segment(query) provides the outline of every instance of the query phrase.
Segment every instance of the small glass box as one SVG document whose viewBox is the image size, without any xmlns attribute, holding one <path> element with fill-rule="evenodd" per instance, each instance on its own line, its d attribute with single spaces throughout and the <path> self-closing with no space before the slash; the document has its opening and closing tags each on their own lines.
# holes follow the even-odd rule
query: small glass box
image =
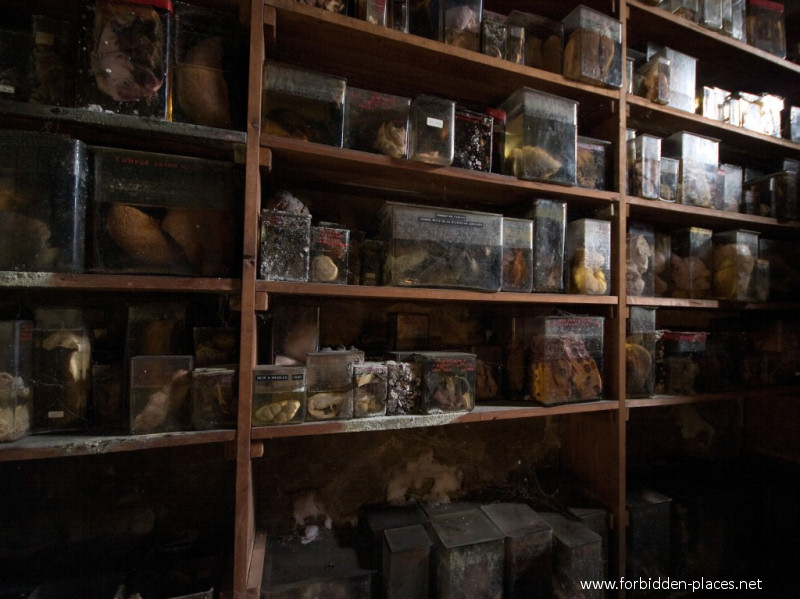
<svg viewBox="0 0 800 599">
<path fill-rule="evenodd" d="M 54 106 L 73 106 L 75 101 L 75 87 L 74 66 L 77 61 L 78 44 L 76 42 L 76 32 L 70 21 L 40 14 L 35 14 L 30 17 L 33 48 L 27 82 L 30 102 Z M 19 45 L 9 48 L 0 48 L 0 54 L 4 57 L 13 57 L 15 52 L 24 56 L 26 46 Z M 8 71 L 2 66 L 4 83 L 7 83 Z M 9 89 L 3 89 L 0 94 L 8 93 Z M 0 39 L 5 35 L 0 33 Z"/>
<path fill-rule="evenodd" d="M 483 0 L 440 0 L 443 4 L 443 16 L 444 34 L 443 41 L 447 44 L 476 52 L 480 50 L 480 41 Z"/>
<path fill-rule="evenodd" d="M 680 168 L 678 201 L 683 204 L 704 207 L 713 207 L 715 196 L 722 196 L 722 184 L 719 168 L 719 144 L 717 140 L 683 131 L 674 134 L 662 140 L 662 155 L 672 158 L 676 158 L 681 161 Z"/>
<path fill-rule="evenodd" d="M 491 172 L 501 174 L 505 172 L 504 158 L 505 154 L 504 147 L 505 142 L 506 116 L 504 111 L 498 108 L 490 107 L 486 107 L 484 112 L 492 118 L 492 128 L 493 132 L 492 147 L 492 159 Z"/>
<path fill-rule="evenodd" d="M 532 291 L 534 273 L 533 268 L 533 221 L 529 219 L 520 219 L 503 217 L 503 278 L 502 291 L 519 292 L 524 292 L 528 293 Z"/>
<path fill-rule="evenodd" d="M 431 0 L 425 3 L 418 3 L 410 0 L 406 0 L 407 21 L 408 25 L 406 32 L 419 36 L 437 41 L 443 41 L 443 27 L 442 16 L 444 4 L 444 0 Z M 395 29 L 398 21 L 394 20 L 393 26 Z M 401 0 L 393 0 L 397 9 L 397 3 Z"/>
<path fill-rule="evenodd" d="M 130 426 L 132 434 L 144 434 L 177 431 L 191 430 L 191 374 L 193 366 L 192 356 L 135 356 L 130 359 Z"/>
<path fill-rule="evenodd" d="M 409 112 L 411 102 L 410 98 L 366 90 L 351 86 L 347 86 L 345 98 L 344 127 L 344 147 L 357 150 L 382 154 L 397 158 L 406 158 L 408 150 L 408 134 Z"/>
<path fill-rule="evenodd" d="M 228 276 L 232 273 L 235 219 L 233 213 L 234 172 L 232 163 L 191 157 L 108 148 L 93 147 L 92 151 L 94 170 L 93 218 L 93 271 L 109 273 L 144 273 L 203 276 L 210 277 Z"/>
<path fill-rule="evenodd" d="M 653 397 L 655 387 L 656 328 L 656 309 L 642 306 L 631 306 L 627 323 L 627 333 L 625 347 L 626 371 L 626 394 L 628 398 L 647 397 Z"/>
<path fill-rule="evenodd" d="M 362 244 L 361 249 L 361 264 L 360 285 L 376 286 L 380 285 L 383 279 L 382 269 L 383 259 L 383 241 L 372 239 L 365 239 Z"/>
<path fill-rule="evenodd" d="M 577 139 L 577 102 L 522 86 L 511 94 L 501 106 L 507 116 L 504 150 L 504 164 L 507 172 L 521 179 L 533 180 L 572 185 L 576 185 Z"/>
<path fill-rule="evenodd" d="M 664 105 L 669 104 L 670 98 L 670 61 L 663 56 L 655 55 L 643 65 L 636 69 L 635 74 L 635 93 L 653 102 Z"/>
<path fill-rule="evenodd" d="M 259 260 L 259 279 L 275 281 L 307 282 L 309 278 L 310 260 L 311 216 L 272 210 L 262 210 L 260 217 Z"/>
<path fill-rule="evenodd" d="M 781 114 L 784 109 L 785 101 L 782 97 L 770 94 L 750 94 L 743 92 L 739 92 L 740 126 L 746 129 L 774 137 L 781 137 Z"/>
<path fill-rule="evenodd" d="M 748 295 L 755 302 L 765 302 L 769 300 L 770 296 L 771 275 L 770 274 L 770 260 L 760 258 L 756 260 L 751 283 L 751 289 Z"/>
<path fill-rule="evenodd" d="M 609 295 L 611 268 L 611 225 L 609 221 L 587 218 L 570 222 L 567 226 L 566 249 L 566 257 L 570 268 L 569 273 L 568 293 L 595 295 Z"/>
<path fill-rule="evenodd" d="M 483 11 L 483 15 L 481 23 L 481 36 L 480 49 L 481 53 L 495 58 L 504 59 L 506 56 L 506 48 L 508 29 L 504 16 L 500 14 L 488 11 Z"/>
<path fill-rule="evenodd" d="M 723 172 L 723 200 L 720 206 L 714 206 L 722 210 L 733 212 L 739 212 L 742 197 L 743 185 L 743 170 L 741 166 L 729 164 L 721 164 L 720 166 Z"/>
<path fill-rule="evenodd" d="M 747 0 L 746 19 L 746 35 L 747 43 L 781 58 L 786 58 L 787 52 L 785 27 L 784 4 L 780 2 L 776 2 L 769 0 Z"/>
<path fill-rule="evenodd" d="M 541 517 L 553 528 L 553 567 L 554 571 L 553 584 L 554 596 L 577 597 L 585 593 L 582 586 L 587 580 L 603 580 L 603 564 L 602 537 L 581 523 L 557 513 L 549 512 L 540 512 Z M 602 592 L 598 590 L 596 595 L 588 595 L 596 599 L 602 597 Z"/>
<path fill-rule="evenodd" d="M 252 426 L 263 426 L 287 424 L 297 424 L 303 422 L 305 418 L 306 392 L 306 367 L 300 366 L 255 365 L 253 369 L 254 384 L 252 406 Z"/>
<path fill-rule="evenodd" d="M 428 597 L 430 558 L 432 542 L 425 526 L 418 524 L 387 529 L 384 533 L 383 554 L 383 596 L 387 599 L 406 599 Z"/>
<path fill-rule="evenodd" d="M 657 363 L 656 380 L 656 386 L 657 392 L 669 395 L 692 395 L 696 392 L 695 381 L 703 361 L 706 348 L 707 332 L 679 331 L 661 331 L 657 339 L 657 356 L 662 356 L 663 363 Z"/>
<path fill-rule="evenodd" d="M 96 107 L 117 113 L 170 120 L 171 81 L 169 75 L 173 44 L 172 35 L 172 3 L 161 1 L 148 3 L 120 0 L 95 0 L 85 3 L 80 15 L 81 37 L 81 54 L 78 76 L 77 105 L 81 107 Z"/>
<path fill-rule="evenodd" d="M 237 71 L 238 34 L 239 24 L 235 14 L 214 10 L 177 0 L 174 4 L 174 29 L 175 33 L 173 78 L 174 86 L 172 97 L 173 120 L 212 127 L 228 128 L 232 126 L 231 100 L 235 100 L 235 91 L 231 86 L 236 81 Z"/>
<path fill-rule="evenodd" d="M 390 2 L 389 13 L 390 11 L 389 26 L 393 29 L 405 33 L 409 33 L 409 8 L 408 4 L 409 0 L 386 0 Z M 438 0 L 434 0 L 434 4 L 438 4 Z"/>
<path fill-rule="evenodd" d="M 421 364 L 413 360 L 410 352 L 395 352 L 389 354 L 389 358 L 386 362 L 388 379 L 387 384 L 387 415 L 398 415 L 419 414 L 423 413 L 422 385 Z"/>
<path fill-rule="evenodd" d="M 320 226 L 311 226 L 309 281 L 336 284 L 347 284 L 348 261 L 349 255 L 349 230 L 334 227 Z"/>
<path fill-rule="evenodd" d="M 609 175 L 611 160 L 609 160 L 609 152 L 611 148 L 611 142 L 582 136 L 577 136 L 577 162 L 576 175 L 577 185 L 584 188 L 604 190 L 612 179 Z"/>
<path fill-rule="evenodd" d="M 720 31 L 722 28 L 722 22 L 723 4 L 722 0 L 699 0 L 699 17 L 698 21 L 701 26 L 714 31 Z"/>
<path fill-rule="evenodd" d="M 294 67 L 269 60 L 264 63 L 264 79 L 262 99 L 262 129 L 264 133 L 334 146 L 341 147 L 343 136 L 343 120 L 346 80 L 342 78 Z"/>
<path fill-rule="evenodd" d="M 70 308 L 37 308 L 35 316 L 36 323 L 33 333 L 33 358 L 31 379 L 33 383 L 33 409 L 31 420 L 31 432 L 47 432 L 85 429 L 88 423 L 87 417 L 90 388 L 91 341 L 83 316 L 83 310 Z"/>
<path fill-rule="evenodd" d="M 551 72 L 561 74 L 562 70 L 564 43 L 564 27 L 563 23 L 541 16 L 517 10 L 513 10 L 508 16 L 507 24 L 524 27 L 525 34 L 524 65 L 545 70 Z"/>
<path fill-rule="evenodd" d="M 306 364 L 307 354 L 319 351 L 320 308 L 315 306 L 289 305 L 277 305 L 269 309 L 271 317 L 271 349 L 268 362 L 277 365 L 292 365 L 297 366 Z"/>
<path fill-rule="evenodd" d="M 324 350 L 319 352 L 309 353 L 306 360 L 307 376 L 306 421 L 334 420 L 349 419 L 353 417 L 354 403 L 353 374 L 353 365 L 363 361 L 360 352 L 349 350 Z"/>
<path fill-rule="evenodd" d="M 381 231 L 385 247 L 384 284 L 396 286 L 458 288 L 486 291 L 500 291 L 502 281 L 502 215 L 387 202 L 383 209 Z"/>
<path fill-rule="evenodd" d="M 679 186 L 680 160 L 661 156 L 660 162 L 660 169 L 659 200 L 670 202 L 677 202 Z"/>
<path fill-rule="evenodd" d="M 29 434 L 31 429 L 33 387 L 32 372 L 32 349 L 34 322 L 22 320 L 0 320 L 0 442 L 11 442 Z"/>
<path fill-rule="evenodd" d="M 455 105 L 453 101 L 438 97 L 424 94 L 418 96 L 412 100 L 410 110 L 408 159 L 436 165 L 449 166 L 452 162 L 454 157 L 455 141 Z"/>
<path fill-rule="evenodd" d="M 738 229 L 714 233 L 712 237 L 712 291 L 715 298 L 743 301 L 754 300 L 750 295 L 752 291 L 752 281 L 759 248 L 759 232 Z"/>
<path fill-rule="evenodd" d="M 789 171 L 782 171 L 747 181 L 743 186 L 743 195 L 749 195 L 754 203 L 754 214 L 772 217 L 782 221 L 798 218 L 797 202 L 797 175 Z"/>
<path fill-rule="evenodd" d="M 670 62 L 670 75 L 669 79 L 670 89 L 668 106 L 681 110 L 694 113 L 695 109 L 696 81 L 696 65 L 697 59 L 667 47 L 662 47 L 657 49 L 648 47 L 648 60 L 654 55 L 658 55 Z"/>
<path fill-rule="evenodd" d="M 796 106 L 789 106 L 788 109 L 783 112 L 783 137 L 795 142 L 800 142 L 800 107 Z"/>
<path fill-rule="evenodd" d="M 701 0 L 664 0 L 660 6 L 671 13 L 696 23 L 698 20 Z"/>
<path fill-rule="evenodd" d="M 655 234 L 653 226 L 649 224 L 629 221 L 627 235 L 626 272 L 626 293 L 630 296 L 643 296 L 652 297 L 654 293 L 654 268 Z"/>
<path fill-rule="evenodd" d="M 636 196 L 648 199 L 658 199 L 660 192 L 660 167 L 662 144 L 662 138 L 647 134 L 638 134 L 634 141 L 635 155 L 633 164 L 632 183 L 632 188 Z"/>
<path fill-rule="evenodd" d="M 534 269 L 533 292 L 556 293 L 561 293 L 565 292 L 564 269 L 564 257 L 566 234 L 566 202 L 546 199 L 535 199 L 531 210 L 527 216 L 534 221 L 534 238 L 533 249 Z"/>
<path fill-rule="evenodd" d="M 388 22 L 388 15 L 387 6 L 392 0 L 357 0 L 357 4 L 358 18 L 370 23 L 381 26 L 387 26 Z"/>
<path fill-rule="evenodd" d="M 503 597 L 508 598 L 543 597 L 548 596 L 551 589 L 553 531 L 551 526 L 528 505 L 524 503 L 491 503 L 480 508 L 504 536 L 505 544 L 504 590 Z"/>
<path fill-rule="evenodd" d="M 421 371 L 423 395 L 423 411 L 427 414 L 434 414 L 456 412 L 467 412 L 473 410 L 475 404 L 476 384 L 475 378 L 476 354 L 448 351 L 434 352 L 416 352 L 413 359 L 421 364 Z"/>
<path fill-rule="evenodd" d="M 579 5 L 563 19 L 565 43 L 563 66 L 563 73 L 565 77 L 618 89 L 622 86 L 622 47 L 621 42 L 622 34 L 620 21 L 588 7 L 584 5 Z"/>
<path fill-rule="evenodd" d="M 353 375 L 354 403 L 353 418 L 359 418 L 386 415 L 387 383 L 387 367 L 385 363 L 377 362 L 354 363 L 352 367 Z"/>
<path fill-rule="evenodd" d="M 508 61 L 520 65 L 525 64 L 526 30 L 522 26 L 511 24 L 506 24 L 507 28 L 506 35 L 506 45 L 504 58 Z"/>
<path fill-rule="evenodd" d="M 455 130 L 453 166 L 477 171 L 490 172 L 492 165 L 493 129 L 493 118 L 488 115 L 467 110 L 457 106 L 455 112 Z"/>
<path fill-rule="evenodd" d="M 711 276 L 712 272 L 712 230 L 696 227 L 691 227 L 672 232 L 671 237 L 670 276 L 672 287 L 672 297 L 681 298 L 703 299 L 711 296 L 712 284 Z"/>
<path fill-rule="evenodd" d="M 125 349 L 124 354 L 126 359 L 140 355 L 171 355 L 182 354 L 187 346 L 186 323 L 187 304 L 183 302 L 147 302 L 128 305 L 125 338 Z"/>
<path fill-rule="evenodd" d="M 746 4 L 745 0 L 722 0 L 722 33 L 741 41 L 745 41 L 746 28 L 745 23 Z"/>
<path fill-rule="evenodd" d="M 84 272 L 84 257 L 88 167 L 85 145 L 80 141 L 61 135 L 0 129 L 0 240 L 0 270 L 59 272 Z"/>
<path fill-rule="evenodd" d="M 28 48 L 31 42 L 30 35 L 26 32 L 18 31 L 11 29 L 0 29 L 0 71 L 2 75 L 0 79 L 0 99 L 24 101 L 27 95 L 26 79 L 28 55 Z"/>
<path fill-rule="evenodd" d="M 238 363 L 239 337 L 239 332 L 237 327 L 210 326 L 206 327 L 193 327 L 194 355 L 194 365 L 195 369 L 204 367 L 221 366 Z"/>
<path fill-rule="evenodd" d="M 192 388 L 192 422 L 195 430 L 206 430 L 232 428 L 236 428 L 237 402 L 236 384 L 237 370 L 233 367 L 203 367 L 194 369 L 191 376 Z"/>
<path fill-rule="evenodd" d="M 658 231 L 656 230 L 654 240 L 653 270 L 654 272 L 654 292 L 657 297 L 671 297 L 671 286 L 672 282 L 671 273 L 671 234 Z"/>
<path fill-rule="evenodd" d="M 461 599 L 465 597 L 501 597 L 503 593 L 504 536 L 479 508 L 466 511 L 432 516 L 430 520 L 430 530 L 434 545 L 431 571 L 433 578 L 435 596 L 441 599 Z"/>
<path fill-rule="evenodd" d="M 714 120 L 721 121 L 725 121 L 725 106 L 728 99 L 731 95 L 729 91 L 720 88 L 707 86 L 703 86 L 698 92 L 698 113 L 707 118 Z"/>
<path fill-rule="evenodd" d="M 554 405 L 600 399 L 603 391 L 603 317 L 565 315 L 536 317 L 533 322 L 531 337 L 532 345 L 530 369 L 531 379 L 531 395 L 534 400 L 545 405 Z"/>
</svg>

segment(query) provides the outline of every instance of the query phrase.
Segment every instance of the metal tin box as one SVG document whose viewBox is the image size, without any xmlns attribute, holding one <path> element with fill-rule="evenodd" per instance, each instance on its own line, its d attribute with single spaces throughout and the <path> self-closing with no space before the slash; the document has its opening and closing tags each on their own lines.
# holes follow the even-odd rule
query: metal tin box
<svg viewBox="0 0 800 599">
<path fill-rule="evenodd" d="M 570 597 L 581 596 L 591 599 L 602 599 L 603 590 L 584 590 L 580 583 L 593 580 L 602 580 L 602 537 L 577 521 L 569 519 L 557 513 L 541 512 L 541 517 L 552 526 L 554 542 L 553 551 L 554 591 Z"/>
<path fill-rule="evenodd" d="M 432 542 L 424 526 L 417 524 L 408 526 L 387 529 L 384 534 L 383 555 L 383 596 L 387 599 L 414 599 L 428 596 L 431 546 Z"/>
</svg>

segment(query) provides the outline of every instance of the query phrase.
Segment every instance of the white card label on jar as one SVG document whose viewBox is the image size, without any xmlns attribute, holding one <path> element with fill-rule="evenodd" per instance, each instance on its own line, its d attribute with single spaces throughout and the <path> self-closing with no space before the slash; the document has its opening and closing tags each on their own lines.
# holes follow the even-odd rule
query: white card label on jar
<svg viewBox="0 0 800 599">
<path fill-rule="evenodd" d="M 48 419 L 59 419 L 64 418 L 65 414 L 64 411 L 48 411 L 47 415 Z"/>
<path fill-rule="evenodd" d="M 436 127 L 434 128 L 442 129 L 444 125 L 444 123 L 442 119 L 438 119 L 433 117 L 427 117 L 426 120 L 426 124 L 431 127 Z"/>
</svg>

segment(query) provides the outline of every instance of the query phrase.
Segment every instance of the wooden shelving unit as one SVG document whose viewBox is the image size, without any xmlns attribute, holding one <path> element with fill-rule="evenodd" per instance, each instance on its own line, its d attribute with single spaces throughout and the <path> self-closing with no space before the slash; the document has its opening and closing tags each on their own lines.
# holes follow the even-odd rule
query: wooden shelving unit
<svg viewBox="0 0 800 599">
<path fill-rule="evenodd" d="M 197 0 L 236 11 L 250 33 L 246 131 L 229 131 L 73 109 L 41 107 L 0 100 L 0 121 L 5 128 L 51 129 L 88 138 L 93 143 L 225 159 L 244 165 L 241 273 L 232 279 L 105 274 L 0 273 L 0 288 L 12 294 L 53 296 L 86 294 L 219 296 L 241 315 L 239 410 L 236 429 L 134 436 L 82 434 L 32 436 L 0 446 L 0 463 L 36 461 L 202 445 L 224 446 L 235 474 L 235 524 L 229 585 L 222 595 L 234 599 L 259 598 L 265 543 L 256 516 L 259 489 L 254 462 L 270 455 L 272 445 L 291 438 L 340 437 L 342 444 L 362 433 L 422 429 L 514 421 L 536 425 L 551 417 L 563 420 L 561 467 L 585 480 L 614 519 L 611 571 L 623 573 L 626 556 L 626 423 L 631 410 L 798 395 L 795 387 L 634 399 L 625 397 L 625 318 L 631 305 L 695 315 L 762 311 L 770 317 L 797 310 L 793 303 L 752 304 L 711 299 L 695 300 L 625 295 L 626 224 L 635 220 L 676 228 L 689 224 L 718 230 L 749 228 L 783 239 L 798 239 L 800 223 L 641 199 L 626 194 L 625 133 L 628 127 L 662 135 L 685 130 L 719 139 L 726 159 L 753 154 L 761 161 L 800 157 L 800 144 L 748 131 L 627 95 L 623 90 L 606 89 L 389 29 L 289 0 Z M 396 304 L 423 306 L 453 305 L 492 311 L 583 310 L 606 316 L 605 400 L 547 407 L 521 402 L 485 402 L 471 412 L 436 416 L 405 416 L 267 427 L 251 426 L 252 369 L 258 362 L 258 319 L 275 304 L 306 300 L 322 304 L 365 304 L 378 312 Z M 612 221 L 612 284 L 609 295 L 483 293 L 459 290 L 261 281 L 258 277 L 259 215 L 266 182 L 281 184 L 295 181 L 329 196 L 321 203 L 325 208 L 364 211 L 365 219 L 374 218 L 381 200 L 470 208 L 511 215 L 522 202 L 540 197 L 566 200 L 571 214 L 590 215 L 603 211 Z M 579 101 L 579 133 L 613 141 L 614 172 L 609 192 L 518 180 L 510 176 L 441 167 L 269 135 L 260 130 L 263 63 L 268 58 L 343 77 L 352 85 L 410 97 L 423 92 L 451 98 L 467 106 L 497 105 L 518 87 L 526 86 Z M 697 83 L 744 91 L 767 91 L 800 103 L 800 67 L 637 0 L 588 3 L 620 19 L 630 48 L 654 40 L 699 58 Z M 538 9 L 559 20 L 577 3 L 545 2 Z M 510 11 L 502 0 L 483 8 Z"/>
</svg>

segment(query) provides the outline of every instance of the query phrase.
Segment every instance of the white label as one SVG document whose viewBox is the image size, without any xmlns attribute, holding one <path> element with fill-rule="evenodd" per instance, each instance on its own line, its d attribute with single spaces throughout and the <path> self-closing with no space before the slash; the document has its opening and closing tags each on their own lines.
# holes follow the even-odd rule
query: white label
<svg viewBox="0 0 800 599">
<path fill-rule="evenodd" d="M 15 87 L 10 85 L 0 84 L 0 93 L 2 93 L 13 94 L 15 91 Z"/>
<path fill-rule="evenodd" d="M 35 36 L 35 44 L 40 45 L 45 45 L 52 46 L 54 43 L 54 35 L 50 33 L 38 31 Z"/>
<path fill-rule="evenodd" d="M 64 418 L 65 413 L 63 412 L 65 411 L 48 411 L 47 416 L 49 419 Z"/>
<path fill-rule="evenodd" d="M 444 123 L 442 119 L 438 119 L 433 117 L 427 117 L 426 120 L 426 124 L 431 127 L 436 127 L 434 128 L 442 129 L 444 125 Z"/>
</svg>

